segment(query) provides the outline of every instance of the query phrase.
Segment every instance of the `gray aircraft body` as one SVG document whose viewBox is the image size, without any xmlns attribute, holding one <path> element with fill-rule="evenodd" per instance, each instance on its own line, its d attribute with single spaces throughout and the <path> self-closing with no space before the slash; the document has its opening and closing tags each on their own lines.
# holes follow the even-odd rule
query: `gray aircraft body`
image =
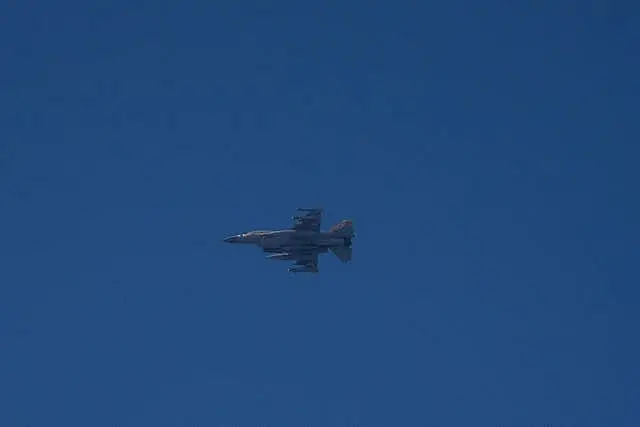
<svg viewBox="0 0 640 427">
<path fill-rule="evenodd" d="M 349 262 L 352 258 L 352 240 L 355 235 L 352 220 L 345 219 L 337 223 L 327 231 L 320 231 L 323 208 L 305 209 L 297 209 L 305 214 L 292 217 L 294 222 L 292 228 L 279 230 L 256 230 L 228 237 L 224 241 L 228 243 L 253 244 L 259 246 L 264 252 L 269 253 L 267 259 L 293 261 L 296 267 L 289 268 L 289 272 L 319 272 L 318 265 L 319 255 L 330 251 L 343 262 Z"/>
</svg>

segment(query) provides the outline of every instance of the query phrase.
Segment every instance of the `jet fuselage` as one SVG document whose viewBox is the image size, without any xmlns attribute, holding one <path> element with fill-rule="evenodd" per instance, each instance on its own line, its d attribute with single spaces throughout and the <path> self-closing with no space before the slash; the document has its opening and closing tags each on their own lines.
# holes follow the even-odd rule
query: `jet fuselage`
<svg viewBox="0 0 640 427">
<path fill-rule="evenodd" d="M 307 247 L 312 248 L 329 248 L 349 244 L 350 237 L 346 236 L 341 236 L 331 232 L 319 232 L 292 230 L 289 229 L 285 230 L 261 231 L 250 232 L 230 237 L 227 241 L 235 243 L 247 243 L 259 246 L 268 251 L 274 249 L 282 249 L 282 250 Z"/>
<path fill-rule="evenodd" d="M 259 245 L 265 249 L 280 248 L 284 249 L 303 246 L 316 247 L 321 247 L 326 248 L 345 245 L 345 238 L 328 232 L 313 232 L 289 230 L 278 230 L 262 236 Z"/>
</svg>

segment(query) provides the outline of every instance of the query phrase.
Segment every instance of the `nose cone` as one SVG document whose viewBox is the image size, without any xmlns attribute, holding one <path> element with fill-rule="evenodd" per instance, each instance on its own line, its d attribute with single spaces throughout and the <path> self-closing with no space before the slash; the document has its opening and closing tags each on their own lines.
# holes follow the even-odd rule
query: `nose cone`
<svg viewBox="0 0 640 427">
<path fill-rule="evenodd" d="M 232 236 L 231 236 L 224 239 L 223 241 L 227 243 L 236 243 L 240 241 L 240 236 L 236 235 Z"/>
</svg>

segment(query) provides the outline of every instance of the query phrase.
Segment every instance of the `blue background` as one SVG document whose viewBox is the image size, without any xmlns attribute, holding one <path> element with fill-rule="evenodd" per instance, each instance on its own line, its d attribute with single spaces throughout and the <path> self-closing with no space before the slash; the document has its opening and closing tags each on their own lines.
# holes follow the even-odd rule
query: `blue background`
<svg viewBox="0 0 640 427">
<path fill-rule="evenodd" d="M 1 12 L 0 183 L 0 425 L 5 426 L 429 426 L 638 426 L 640 418 L 640 352 L 638 343 L 639 139 L 638 109 L 640 64 L 636 2 L 497 1 L 293 2 L 65 1 L 6 2 Z M 265 260 L 259 249 L 222 243 L 223 237 L 252 229 L 286 227 L 298 206 L 325 206 L 324 229 L 346 216 L 355 219 L 354 263 L 344 266 L 332 254 L 321 257 L 319 275 L 290 275 L 286 263 Z"/>
</svg>

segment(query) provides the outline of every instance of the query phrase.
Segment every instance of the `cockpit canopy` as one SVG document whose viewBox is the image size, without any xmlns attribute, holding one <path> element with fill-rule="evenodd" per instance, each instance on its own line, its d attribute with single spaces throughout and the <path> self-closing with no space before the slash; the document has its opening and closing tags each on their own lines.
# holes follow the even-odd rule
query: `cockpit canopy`
<svg viewBox="0 0 640 427">
<path fill-rule="evenodd" d="M 269 231 L 255 230 L 256 231 L 252 231 L 245 233 L 244 233 L 240 236 L 245 237 L 256 237 L 261 236 L 265 234 L 269 233 Z"/>
</svg>

